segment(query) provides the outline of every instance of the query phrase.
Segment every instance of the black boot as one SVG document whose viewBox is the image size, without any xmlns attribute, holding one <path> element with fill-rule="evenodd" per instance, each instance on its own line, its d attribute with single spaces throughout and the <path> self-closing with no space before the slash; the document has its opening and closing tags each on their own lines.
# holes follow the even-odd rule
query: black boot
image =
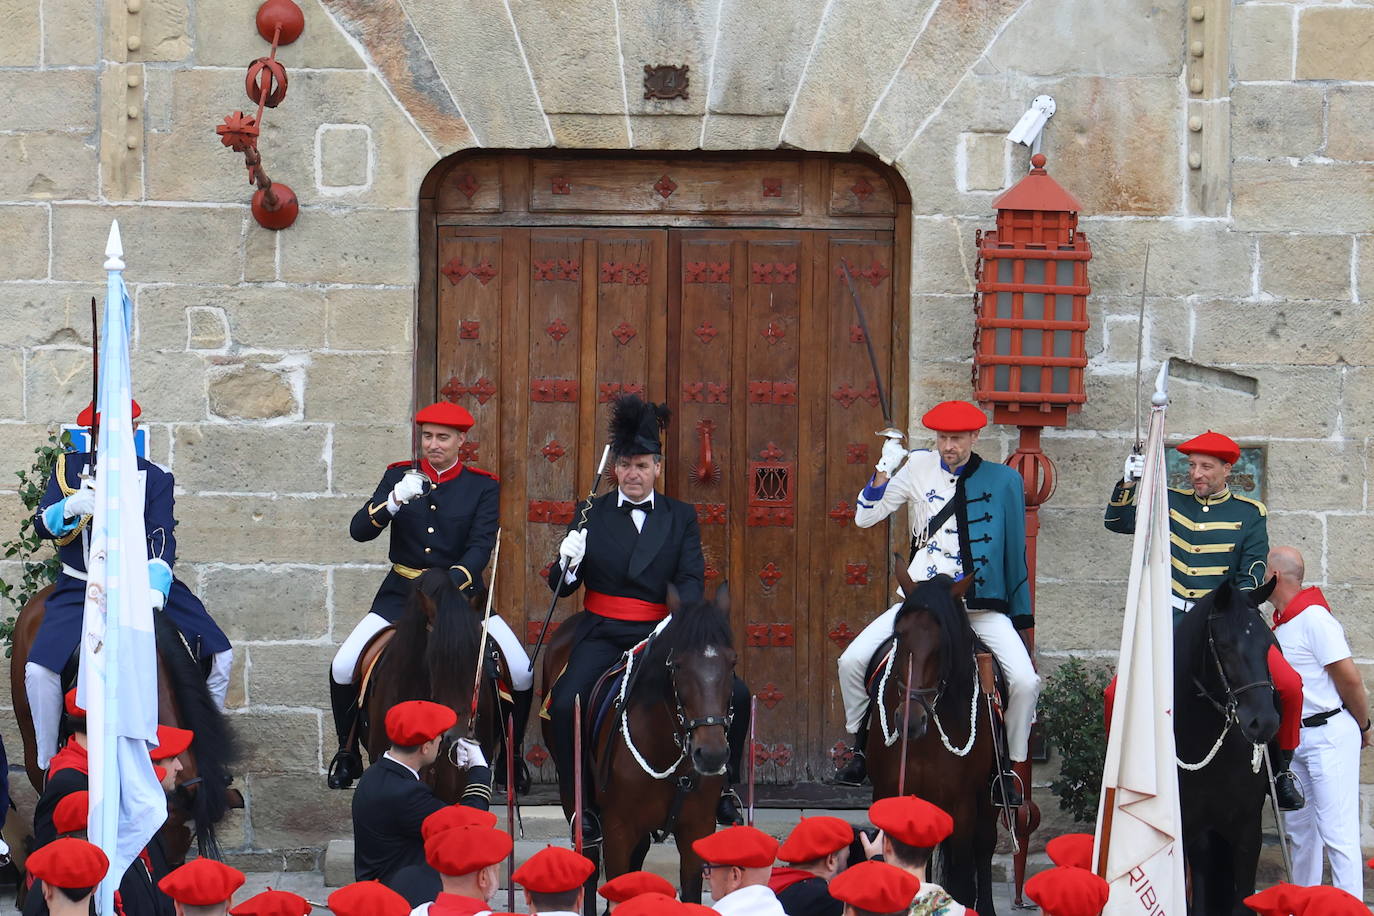
<svg viewBox="0 0 1374 916">
<path fill-rule="evenodd" d="M 327 783 L 330 789 L 346 789 L 351 787 L 354 781 L 362 775 L 363 769 L 361 758 L 356 748 L 356 733 L 355 724 L 358 716 L 357 693 L 355 686 L 338 684 L 330 677 L 330 696 L 339 748 L 329 765 Z"/>
<path fill-rule="evenodd" d="M 599 847 L 602 842 L 602 831 L 598 813 L 589 807 L 584 807 L 582 814 L 582 846 L 584 854 L 589 850 Z"/>
<path fill-rule="evenodd" d="M 722 793 L 718 802 L 716 814 L 717 824 L 726 827 L 745 823 L 741 810 L 742 804 L 733 787 L 727 787 Z"/>
<path fill-rule="evenodd" d="M 1299 810 L 1305 806 L 1305 796 L 1300 783 L 1291 769 L 1292 751 L 1285 751 L 1271 745 L 1271 757 L 1274 768 L 1274 785 L 1277 805 L 1280 810 L 1287 811 Z"/>
<path fill-rule="evenodd" d="M 531 789 L 531 777 L 522 752 L 522 743 L 532 706 L 534 693 L 532 687 L 522 691 L 514 691 L 511 713 L 514 732 L 512 743 L 514 751 L 515 790 L 518 795 L 526 795 Z M 505 789 L 507 768 L 504 760 L 505 748 L 504 743 L 498 755 L 494 773 L 496 785 L 498 792 Z"/>
<path fill-rule="evenodd" d="M 866 715 L 855 735 L 851 750 L 851 758 L 845 765 L 837 769 L 835 783 L 839 785 L 858 787 L 864 785 L 868 779 L 867 767 L 863 749 L 867 745 L 868 727 L 868 719 Z"/>
<path fill-rule="evenodd" d="M 993 802 L 998 807 L 1013 809 L 1020 807 L 1025 802 L 1019 786 L 1019 780 L 1014 772 L 1008 770 L 1001 773 L 994 782 L 993 789 Z"/>
</svg>

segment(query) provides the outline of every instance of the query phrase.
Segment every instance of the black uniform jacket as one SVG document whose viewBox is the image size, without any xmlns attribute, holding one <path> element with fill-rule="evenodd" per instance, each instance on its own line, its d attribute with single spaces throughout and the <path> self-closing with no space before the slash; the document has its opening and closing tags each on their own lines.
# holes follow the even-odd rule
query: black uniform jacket
<svg viewBox="0 0 1374 916">
<path fill-rule="evenodd" d="M 654 509 L 647 514 L 642 531 L 636 532 L 633 520 L 618 504 L 619 490 L 594 499 L 587 518 L 588 541 L 584 559 L 575 571 L 572 583 L 561 581 L 560 594 L 569 595 L 580 586 L 609 595 L 659 603 L 666 601 L 668 585 L 675 586 L 684 605 L 701 601 L 704 591 L 704 564 L 697 514 L 694 506 L 658 493 L 654 493 Z M 549 572 L 550 588 L 559 586 L 559 564 L 556 558 Z"/>
<path fill-rule="evenodd" d="M 814 877 L 793 884 L 776 894 L 777 898 L 787 916 L 841 916 L 843 904 L 828 893 L 828 883 L 820 877 Z"/>
<path fill-rule="evenodd" d="M 386 884 L 404 866 L 425 863 L 420 827 L 424 819 L 446 805 L 436 797 L 428 785 L 420 780 L 405 766 L 385 756 L 367 769 L 357 784 L 352 802 L 355 849 L 354 855 L 355 877 L 358 881 L 376 879 Z"/>
<path fill-rule="evenodd" d="M 390 526 L 389 561 L 414 571 L 437 567 L 456 571 L 458 584 L 479 580 L 494 547 L 499 513 L 499 482 L 493 474 L 470 466 L 462 466 L 455 475 L 446 472 L 442 483 L 429 485 L 423 495 L 400 507 L 394 518 L 386 506 L 389 494 L 413 463 L 408 461 L 389 465 L 371 499 L 351 518 L 350 535 L 360 543 L 374 539 Z M 393 568 L 386 576 L 375 597 L 371 611 L 393 622 L 402 614 L 411 588 L 411 577 L 401 575 Z"/>
</svg>

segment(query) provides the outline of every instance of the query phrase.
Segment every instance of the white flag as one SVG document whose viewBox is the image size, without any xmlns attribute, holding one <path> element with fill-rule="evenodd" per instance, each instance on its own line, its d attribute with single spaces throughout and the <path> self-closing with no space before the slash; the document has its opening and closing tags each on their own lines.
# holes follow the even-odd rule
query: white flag
<svg viewBox="0 0 1374 916">
<path fill-rule="evenodd" d="M 1094 860 L 1097 872 L 1111 885 L 1105 916 L 1183 916 L 1186 910 L 1180 810 L 1173 721 L 1173 635 L 1167 495 L 1163 440 L 1167 397 L 1165 393 L 1166 364 L 1160 371 L 1151 417 L 1142 479 L 1136 484 L 1136 520 L 1116 692 L 1104 770 Z"/>
<path fill-rule="evenodd" d="M 166 798 L 152 768 L 149 752 L 156 744 L 157 712 L 157 662 L 144 516 L 144 485 L 134 445 L 129 344 L 132 309 L 121 274 L 123 263 L 117 223 L 113 224 L 106 252 L 107 290 L 101 344 L 97 410 L 101 419 L 78 691 L 79 702 L 87 709 L 90 807 L 88 836 L 107 856 L 111 866 L 97 896 L 97 909 L 104 916 L 114 915 L 112 897 L 126 869 L 166 820 Z"/>
</svg>

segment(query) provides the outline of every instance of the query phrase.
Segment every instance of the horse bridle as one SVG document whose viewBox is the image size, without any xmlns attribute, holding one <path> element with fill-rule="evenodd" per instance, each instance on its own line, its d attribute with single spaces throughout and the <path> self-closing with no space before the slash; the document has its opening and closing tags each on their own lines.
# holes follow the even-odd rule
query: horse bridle
<svg viewBox="0 0 1374 916">
<path fill-rule="evenodd" d="M 670 656 L 665 663 L 669 673 L 669 682 L 672 688 L 674 707 L 674 715 L 677 725 L 673 734 L 673 739 L 676 746 L 685 753 L 695 730 L 705 727 L 719 726 L 727 730 L 733 720 L 733 713 L 727 705 L 727 712 L 723 715 L 709 715 L 688 719 L 683 703 L 680 697 L 675 677 L 678 666 Z"/>
<path fill-rule="evenodd" d="M 1209 654 L 1219 677 L 1226 701 L 1225 705 L 1217 701 L 1202 683 L 1197 674 L 1193 675 L 1193 680 L 1198 689 L 1200 695 L 1213 705 L 1219 713 L 1228 718 L 1232 717 L 1236 714 L 1239 698 L 1246 691 L 1265 687 L 1273 689 L 1273 683 L 1270 677 L 1233 688 L 1227 677 L 1217 649 L 1212 623 L 1220 616 L 1210 612 L 1206 622 Z"/>
</svg>

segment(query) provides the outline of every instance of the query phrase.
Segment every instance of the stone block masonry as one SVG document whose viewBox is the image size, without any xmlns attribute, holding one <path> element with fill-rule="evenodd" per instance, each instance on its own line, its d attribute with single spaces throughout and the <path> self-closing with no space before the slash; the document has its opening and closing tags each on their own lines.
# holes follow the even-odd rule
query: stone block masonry
<svg viewBox="0 0 1374 916">
<path fill-rule="evenodd" d="M 1060 472 L 1059 490 L 1042 514 L 1038 620 L 1044 659 L 1116 650 L 1129 543 L 1100 529 L 1100 511 L 1134 435 L 1136 319 L 1146 248 L 1151 252 L 1143 359 L 1148 374 L 1169 357 L 1225 372 L 1241 386 L 1175 380 L 1171 438 L 1216 428 L 1265 449 L 1271 538 L 1303 549 L 1311 576 L 1334 600 L 1361 665 L 1374 666 L 1374 630 L 1361 622 L 1374 591 L 1374 521 L 1367 478 L 1374 449 L 1374 236 L 1373 57 L 1357 42 L 1374 31 L 1370 3 L 1003 0 L 978 4 L 852 0 L 723 4 L 643 0 L 562 5 L 552 14 L 535 2 L 304 0 L 306 35 L 281 53 L 292 82 L 261 143 L 270 172 L 302 196 L 300 221 L 281 235 L 264 231 L 249 217 L 241 164 L 212 133 L 223 114 L 245 108 L 241 67 L 267 52 L 242 4 L 213 0 L 98 4 L 89 0 L 0 0 L 0 243 L 0 322 L 0 488 L 52 427 L 71 420 L 90 395 L 88 299 L 101 290 L 101 250 L 112 217 L 122 225 L 137 324 L 132 368 L 155 458 L 176 472 L 180 575 L 196 588 L 238 645 L 230 712 L 246 748 L 239 783 L 250 803 L 224 834 L 243 860 L 314 868 L 325 842 L 347 832 L 347 796 L 322 788 L 332 740 L 323 674 L 336 645 L 365 611 L 385 567 L 385 542 L 352 543 L 346 525 L 387 464 L 406 455 L 420 239 L 416 222 L 421 183 L 441 157 L 478 144 L 517 149 L 780 149 L 873 153 L 897 167 L 912 193 L 909 414 L 938 399 L 969 396 L 973 232 L 992 226 L 991 200 L 1026 168 L 1026 151 L 1002 138 L 1035 94 L 1054 94 L 1060 105 L 1044 136 L 1052 174 L 1085 203 L 1082 226 L 1094 245 L 1087 407 L 1044 441 Z M 644 65 L 691 65 L 688 100 L 644 100 Z M 994 429 L 983 442 L 988 458 L 1003 458 L 1015 435 Z M 0 493 L 0 522 L 12 531 L 21 512 L 12 490 Z M 0 721 L 13 754 L 18 736 Z"/>
</svg>

